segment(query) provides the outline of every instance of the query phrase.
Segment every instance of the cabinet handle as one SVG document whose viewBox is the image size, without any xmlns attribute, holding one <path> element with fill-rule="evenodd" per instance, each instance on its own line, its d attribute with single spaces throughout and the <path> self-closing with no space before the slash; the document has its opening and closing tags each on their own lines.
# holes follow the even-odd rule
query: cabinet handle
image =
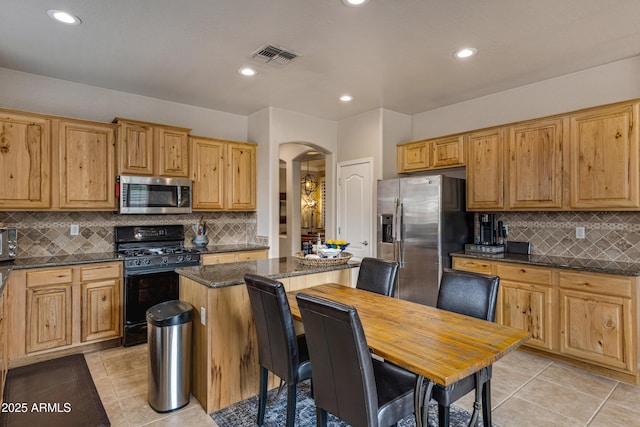
<svg viewBox="0 0 640 427">
<path fill-rule="evenodd" d="M 107 297 L 106 296 L 102 296 L 101 300 L 103 301 L 101 302 L 105 302 L 107 299 Z"/>
</svg>

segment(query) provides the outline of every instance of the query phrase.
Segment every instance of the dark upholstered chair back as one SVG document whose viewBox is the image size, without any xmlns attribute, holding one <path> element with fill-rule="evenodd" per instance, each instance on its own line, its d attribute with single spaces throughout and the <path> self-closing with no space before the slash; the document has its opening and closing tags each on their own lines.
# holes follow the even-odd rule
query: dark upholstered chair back
<svg viewBox="0 0 640 427">
<path fill-rule="evenodd" d="M 313 370 L 312 377 L 316 405 L 352 425 L 361 426 L 377 425 L 378 402 L 376 384 L 371 357 L 359 317 L 355 308 L 325 298 L 298 293 L 297 299 L 303 320 Z"/>
<path fill-rule="evenodd" d="M 493 322 L 495 320 L 497 297 L 499 282 L 499 277 L 476 273 L 445 269 L 442 275 L 436 307 L 446 310 Z"/>
<path fill-rule="evenodd" d="M 261 276 L 246 274 L 245 281 L 249 296 L 256 328 L 258 343 L 259 361 L 261 365 L 277 375 L 288 383 L 297 383 L 296 372 L 298 368 L 299 359 L 297 340 L 289 306 L 283 284 Z"/>
<path fill-rule="evenodd" d="M 395 285 L 397 280 L 398 266 L 398 262 L 372 258 L 363 258 L 360 267 L 357 281 L 356 288 L 370 291 L 387 296 L 393 296 Z"/>
</svg>

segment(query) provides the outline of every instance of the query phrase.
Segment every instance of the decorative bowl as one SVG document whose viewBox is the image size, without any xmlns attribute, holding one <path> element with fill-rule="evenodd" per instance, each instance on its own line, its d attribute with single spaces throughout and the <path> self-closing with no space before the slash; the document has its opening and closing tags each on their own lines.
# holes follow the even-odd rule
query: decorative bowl
<svg viewBox="0 0 640 427">
<path fill-rule="evenodd" d="M 342 249 L 338 248 L 321 248 L 319 252 L 320 252 L 320 255 L 324 258 L 334 258 L 339 255 L 342 251 Z"/>
</svg>

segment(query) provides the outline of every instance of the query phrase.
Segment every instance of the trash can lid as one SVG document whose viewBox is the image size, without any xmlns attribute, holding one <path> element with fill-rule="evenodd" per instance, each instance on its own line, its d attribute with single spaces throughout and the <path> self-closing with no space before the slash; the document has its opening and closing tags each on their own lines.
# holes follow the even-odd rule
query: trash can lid
<svg viewBox="0 0 640 427">
<path fill-rule="evenodd" d="M 187 323 L 191 321 L 193 308 L 190 304 L 179 300 L 172 300 L 157 304 L 148 309 L 146 313 L 147 322 L 158 327 L 173 326 Z"/>
</svg>

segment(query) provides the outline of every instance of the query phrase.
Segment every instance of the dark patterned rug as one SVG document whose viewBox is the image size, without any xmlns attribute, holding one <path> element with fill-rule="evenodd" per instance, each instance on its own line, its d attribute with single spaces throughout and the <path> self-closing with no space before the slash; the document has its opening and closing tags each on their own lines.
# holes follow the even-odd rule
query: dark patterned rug
<svg viewBox="0 0 640 427">
<path fill-rule="evenodd" d="M 243 401 L 222 409 L 211 414 L 214 421 L 221 427 L 234 427 L 255 426 L 258 407 L 258 398 L 255 396 Z M 310 381 L 304 381 L 297 386 L 297 404 L 295 425 L 301 427 L 316 427 L 315 407 L 313 399 L 310 395 Z M 286 389 L 277 397 L 277 389 L 269 391 L 264 427 L 280 427 L 286 424 Z M 451 406 L 450 427 L 467 427 L 471 415 L 461 408 Z M 438 426 L 437 417 L 437 406 L 432 402 L 429 411 L 429 426 L 434 427 Z M 328 427 L 348 427 L 349 425 L 330 414 L 329 413 Z M 412 415 L 398 422 L 398 427 L 415 427 L 415 419 Z M 481 414 L 479 423 L 482 427 Z"/>
</svg>

